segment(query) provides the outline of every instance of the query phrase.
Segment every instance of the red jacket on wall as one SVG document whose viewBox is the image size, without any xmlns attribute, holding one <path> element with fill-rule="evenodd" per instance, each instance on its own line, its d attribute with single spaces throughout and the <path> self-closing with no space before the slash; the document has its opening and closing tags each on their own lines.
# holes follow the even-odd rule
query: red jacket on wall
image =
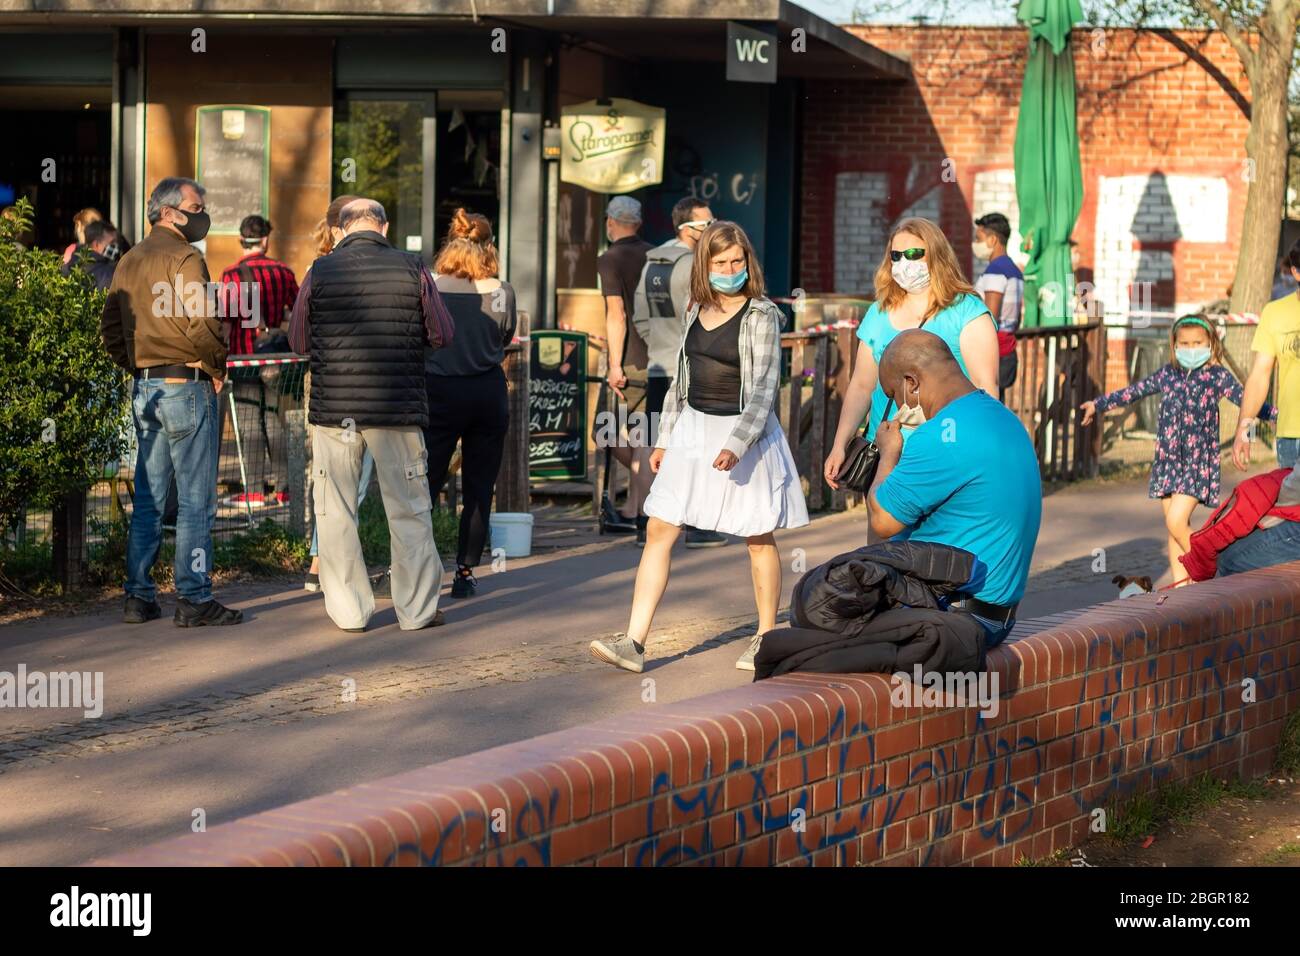
<svg viewBox="0 0 1300 956">
<path fill-rule="evenodd" d="M 1195 582 L 1214 578 L 1217 571 L 1217 559 L 1220 552 L 1239 539 L 1253 532 L 1261 519 L 1267 515 L 1300 522 L 1300 506 L 1275 507 L 1283 481 L 1291 474 L 1291 468 L 1282 468 L 1243 481 L 1238 485 L 1229 498 L 1214 511 L 1204 525 L 1190 536 L 1190 551 L 1179 558 L 1190 576 Z"/>
</svg>

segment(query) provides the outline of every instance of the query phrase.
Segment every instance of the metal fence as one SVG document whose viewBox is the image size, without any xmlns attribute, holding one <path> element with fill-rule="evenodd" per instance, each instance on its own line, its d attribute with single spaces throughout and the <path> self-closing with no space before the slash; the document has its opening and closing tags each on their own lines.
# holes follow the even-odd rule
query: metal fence
<svg viewBox="0 0 1300 956">
<path fill-rule="evenodd" d="M 229 357 L 228 377 L 218 397 L 221 436 L 217 474 L 217 510 L 212 532 L 215 540 L 228 539 L 270 520 L 293 534 L 304 537 L 312 532 L 309 476 L 311 451 L 306 418 L 307 357 L 288 353 Z M 54 577 L 66 586 L 79 585 L 89 549 L 124 535 L 131 516 L 137 451 L 130 412 L 121 423 L 128 443 L 121 460 L 107 464 L 102 477 L 81 496 L 73 496 L 50 508 L 28 507 L 15 528 L 0 543 L 1 548 L 51 542 Z M 527 511 L 527 398 L 528 354 L 526 346 L 517 343 L 507 347 L 505 362 L 511 417 L 496 499 L 498 510 Z M 453 457 L 442 499 L 454 510 L 460 495 L 459 452 Z M 163 517 L 164 530 L 174 530 L 177 502 L 174 481 Z"/>
<path fill-rule="evenodd" d="M 1155 452 L 1160 396 L 1157 392 L 1127 406 L 1108 411 L 1101 416 L 1101 439 L 1100 460 L 1103 471 L 1146 464 L 1152 461 Z M 1140 313 L 1125 327 L 1126 337 L 1126 384 L 1139 382 L 1172 361 L 1169 346 L 1169 329 L 1177 315 L 1173 313 Z M 1211 315 L 1224 344 L 1226 368 L 1244 385 L 1252 363 L 1251 345 L 1257 325 L 1231 321 L 1227 315 Z M 1220 404 L 1220 446 L 1224 455 L 1230 450 L 1238 417 L 1237 406 L 1224 399 Z M 1273 427 L 1266 423 L 1260 426 L 1257 435 L 1266 455 L 1271 455 L 1275 438 Z M 1096 395 L 1107 390 L 1103 381 Z"/>
</svg>

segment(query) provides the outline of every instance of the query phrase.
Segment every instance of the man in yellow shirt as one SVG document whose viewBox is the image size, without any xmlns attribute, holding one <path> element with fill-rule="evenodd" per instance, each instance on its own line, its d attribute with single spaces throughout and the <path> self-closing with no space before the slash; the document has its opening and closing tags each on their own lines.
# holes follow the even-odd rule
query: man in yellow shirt
<svg viewBox="0 0 1300 956">
<path fill-rule="evenodd" d="M 1275 403 L 1278 407 L 1276 452 L 1279 467 L 1295 467 L 1300 449 L 1300 292 L 1293 292 L 1267 304 L 1262 311 L 1252 343 L 1255 359 L 1244 388 L 1232 456 L 1235 465 L 1243 471 L 1248 466 L 1256 418 L 1269 390 L 1275 365 L 1278 370 L 1278 387 Z M 1300 281 L 1300 241 L 1289 252 L 1286 261 L 1293 277 Z"/>
</svg>

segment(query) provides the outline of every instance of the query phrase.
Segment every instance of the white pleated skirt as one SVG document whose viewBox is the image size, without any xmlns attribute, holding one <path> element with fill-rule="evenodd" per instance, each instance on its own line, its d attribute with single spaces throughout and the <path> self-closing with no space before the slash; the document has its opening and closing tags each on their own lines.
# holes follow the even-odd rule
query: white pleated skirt
<svg viewBox="0 0 1300 956">
<path fill-rule="evenodd" d="M 713 464 L 733 430 L 740 416 L 706 415 L 685 404 L 673 428 L 659 469 L 644 506 L 645 514 L 678 526 L 684 525 L 744 537 L 762 535 L 780 528 L 796 528 L 810 523 L 796 465 L 784 434 L 774 413 L 770 413 L 763 435 L 753 444 L 730 472 L 714 469 Z"/>
</svg>

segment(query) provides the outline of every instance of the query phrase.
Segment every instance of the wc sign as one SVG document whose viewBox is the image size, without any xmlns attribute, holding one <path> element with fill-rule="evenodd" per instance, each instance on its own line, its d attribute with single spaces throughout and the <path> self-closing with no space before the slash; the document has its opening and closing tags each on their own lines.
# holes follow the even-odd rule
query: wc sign
<svg viewBox="0 0 1300 956">
<path fill-rule="evenodd" d="M 759 28 L 728 20 L 727 27 L 727 42 L 726 77 L 727 81 L 775 83 L 777 79 L 777 61 L 778 43 L 774 26 Z"/>
</svg>

